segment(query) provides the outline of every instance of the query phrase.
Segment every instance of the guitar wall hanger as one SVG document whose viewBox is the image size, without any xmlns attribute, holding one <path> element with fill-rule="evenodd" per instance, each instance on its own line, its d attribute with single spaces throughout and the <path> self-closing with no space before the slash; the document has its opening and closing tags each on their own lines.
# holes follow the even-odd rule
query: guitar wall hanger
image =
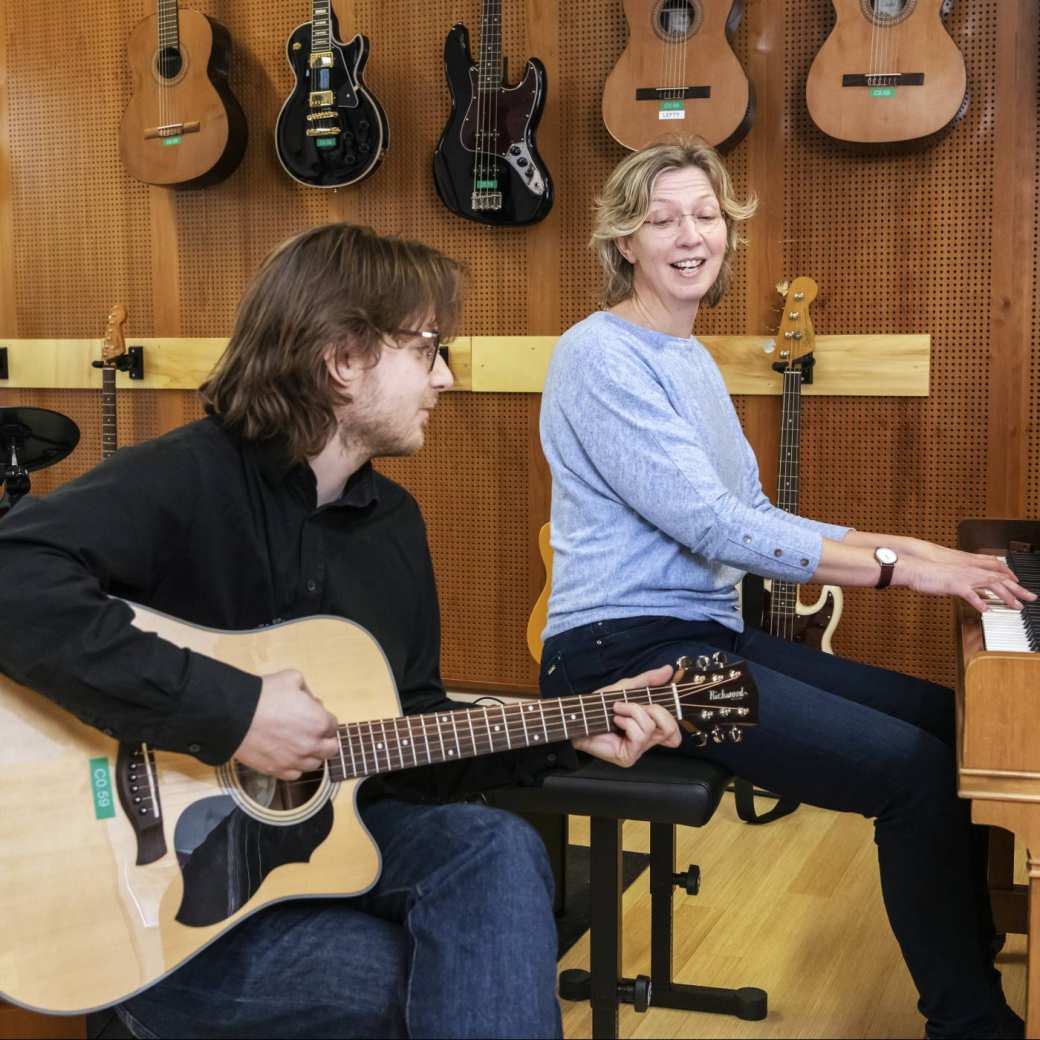
<svg viewBox="0 0 1040 1040">
<path fill-rule="evenodd" d="M 131 380 L 141 380 L 145 379 L 144 370 L 144 348 L 140 346 L 130 346 L 125 354 L 114 360 L 114 366 L 118 371 L 127 372 Z M 99 360 L 95 360 L 90 363 L 93 368 L 106 368 L 106 362 Z"/>
<path fill-rule="evenodd" d="M 7 347 L 0 347 L 0 380 L 5 380 L 9 379 L 8 355 L 8 351 Z"/>
</svg>

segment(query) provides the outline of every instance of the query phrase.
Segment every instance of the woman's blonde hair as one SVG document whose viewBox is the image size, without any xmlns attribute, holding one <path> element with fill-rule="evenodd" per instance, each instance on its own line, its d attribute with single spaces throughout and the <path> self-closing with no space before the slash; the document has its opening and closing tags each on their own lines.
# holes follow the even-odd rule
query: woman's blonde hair
<svg viewBox="0 0 1040 1040">
<path fill-rule="evenodd" d="M 644 147 L 623 159 L 610 175 L 594 207 L 594 226 L 590 245 L 597 255 L 605 275 L 602 305 L 611 307 L 632 295 L 635 268 L 620 252 L 618 241 L 634 233 L 646 219 L 656 178 L 663 172 L 693 167 L 703 170 L 717 196 L 727 228 L 726 250 L 717 280 L 704 297 L 704 302 L 711 307 L 717 304 L 727 290 L 732 274 L 732 257 L 738 245 L 744 241 L 738 226 L 753 215 L 758 202 L 753 194 L 743 202 L 735 196 L 731 178 L 716 150 L 702 141 L 680 140 Z"/>
<path fill-rule="evenodd" d="M 450 339 L 457 331 L 462 312 L 463 266 L 424 244 L 380 235 L 368 228 L 342 223 L 321 226 L 302 232 L 274 249 L 266 258 L 241 301 L 228 347 L 200 389 L 207 410 L 250 441 L 284 436 L 292 458 L 301 461 L 321 451 L 336 426 L 335 406 L 343 402 L 331 384 L 325 362 L 328 352 L 349 342 L 363 364 L 377 365 L 387 334 L 431 312 L 443 339 Z"/>
</svg>

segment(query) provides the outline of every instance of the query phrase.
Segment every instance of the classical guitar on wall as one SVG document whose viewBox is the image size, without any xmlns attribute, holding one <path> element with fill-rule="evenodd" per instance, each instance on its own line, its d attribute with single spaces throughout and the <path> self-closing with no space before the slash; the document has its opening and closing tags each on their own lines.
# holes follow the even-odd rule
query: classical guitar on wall
<svg viewBox="0 0 1040 1040">
<path fill-rule="evenodd" d="M 811 65 L 806 86 L 806 98 L 810 116 L 821 131 L 837 140 L 864 145 L 898 144 L 933 137 L 955 123 L 966 110 L 968 97 L 965 61 L 942 20 L 951 0 L 833 0 L 837 22 Z"/>
<path fill-rule="evenodd" d="M 130 176 L 143 182 L 162 186 L 198 187 L 219 182 L 231 174 L 243 158 L 248 136 L 246 119 L 228 84 L 230 37 L 225 27 L 197 11 L 178 9 L 176 0 L 157 0 L 158 14 L 146 17 L 134 28 L 128 42 L 128 56 L 133 81 L 132 95 L 119 129 L 119 154 Z"/>
<path fill-rule="evenodd" d="M 520 81 L 508 87 L 502 49 L 502 0 L 482 0 L 479 61 L 473 61 L 466 25 L 456 24 L 447 35 L 444 53 L 445 71 L 451 97 L 451 113 L 434 154 L 433 166 L 436 189 L 443 203 L 454 213 L 469 220 L 495 225 L 519 226 L 534 223 L 546 217 L 553 203 L 553 188 L 548 169 L 538 152 L 534 135 L 544 107 L 546 87 L 546 69 L 538 58 L 529 58 Z"/>
<path fill-rule="evenodd" d="M 356 809 L 357 787 L 368 776 L 611 731 L 615 700 L 662 704 L 686 728 L 720 742 L 739 739 L 744 727 L 757 723 L 757 692 L 743 664 L 704 658 L 668 685 L 403 717 L 385 654 L 365 628 L 337 617 L 308 618 L 249 632 L 223 632 L 190 625 L 131 604 L 135 627 L 255 674 L 291 667 L 301 670 L 313 692 L 339 720 L 339 753 L 321 769 L 294 782 L 276 781 L 233 760 L 214 769 L 189 756 L 113 740 L 35 692 L 0 676 L 0 762 L 5 780 L 0 789 L 0 914 L 4 929 L 4 953 L 0 957 L 0 995 L 34 1009 L 70 1013 L 112 1004 L 152 984 L 247 916 L 285 898 L 353 896 L 371 888 L 380 873 L 380 856 Z"/>
<path fill-rule="evenodd" d="M 359 33 L 346 44 L 340 39 L 338 20 L 329 0 L 312 0 L 311 20 L 296 27 L 287 41 L 286 56 L 296 81 L 278 116 L 275 131 L 276 150 L 281 165 L 293 179 L 310 186 L 334 189 L 357 183 L 372 174 L 380 164 L 389 145 L 389 127 L 383 108 L 365 84 L 363 76 L 370 52 L 369 38 Z"/>
<path fill-rule="evenodd" d="M 676 136 L 697 136 L 723 151 L 738 143 L 751 127 L 754 111 L 753 89 L 729 42 L 743 14 L 743 0 L 625 0 L 624 7 L 629 29 L 628 44 L 606 80 L 602 105 L 603 120 L 609 133 L 617 142 L 633 150 Z"/>
<path fill-rule="evenodd" d="M 796 515 L 799 508 L 801 469 L 801 426 L 802 386 L 812 382 L 814 335 L 809 308 L 819 292 L 812 278 L 800 277 L 790 284 L 782 283 L 777 288 L 785 298 L 783 312 L 776 338 L 779 360 L 772 366 L 783 378 L 778 477 L 776 506 Z M 824 585 L 817 601 L 810 605 L 800 602 L 798 584 L 766 579 L 761 627 L 770 634 L 795 642 L 801 642 L 832 654 L 832 637 L 843 611 L 843 591 L 837 586 Z"/>
</svg>

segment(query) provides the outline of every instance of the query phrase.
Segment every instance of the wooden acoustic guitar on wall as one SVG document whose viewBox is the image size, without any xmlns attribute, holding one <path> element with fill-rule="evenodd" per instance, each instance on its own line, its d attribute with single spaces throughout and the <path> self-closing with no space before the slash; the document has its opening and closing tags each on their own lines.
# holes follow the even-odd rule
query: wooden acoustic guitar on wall
<svg viewBox="0 0 1040 1040">
<path fill-rule="evenodd" d="M 381 647 L 365 629 L 345 619 L 318 616 L 249 632 L 223 632 L 190 625 L 131 604 L 135 627 L 257 675 L 290 667 L 302 670 L 312 691 L 339 720 L 339 752 L 322 770 L 288 783 L 256 772 L 233 760 L 214 769 L 189 756 L 160 751 L 146 744 L 120 744 L 35 692 L 0 676 L 0 762 L 5 780 L 0 790 L 0 916 L 5 932 L 0 954 L 0 995 L 31 1009 L 70 1013 L 112 1004 L 150 985 L 253 912 L 284 899 L 357 895 L 371 888 L 380 873 L 380 856 L 356 809 L 357 790 L 364 777 L 611 731 L 614 701 L 660 703 L 688 729 L 717 741 L 737 740 L 757 719 L 757 693 L 743 663 L 731 664 L 720 657 L 685 663 L 685 673 L 667 685 L 402 717 L 392 674 Z"/>
<path fill-rule="evenodd" d="M 543 63 L 535 57 L 527 61 L 522 78 L 512 86 L 507 85 L 502 46 L 502 0 L 482 0 L 479 61 L 474 61 L 470 51 L 468 30 L 464 24 L 455 24 L 446 38 L 444 53 L 445 71 L 451 97 L 451 113 L 434 153 L 433 168 L 437 193 L 447 208 L 463 218 L 482 223 L 503 226 L 525 226 L 544 219 L 553 205 L 553 187 L 549 172 L 538 151 L 534 135 L 544 107 L 547 77 Z"/>
<path fill-rule="evenodd" d="M 633 150 L 677 136 L 698 136 L 723 152 L 738 143 L 750 129 L 754 112 L 754 91 L 730 44 L 743 13 L 743 0 L 625 0 L 624 7 L 629 29 L 629 43 L 606 80 L 602 105 L 603 120 L 610 135 L 622 145 Z"/>
<path fill-rule="evenodd" d="M 834 139 L 860 145 L 890 145 L 931 138 L 955 124 L 966 110 L 968 97 L 965 61 L 942 20 L 950 0 L 832 0 L 836 14 L 836 24 L 811 65 L 806 86 L 808 112 L 819 129 Z"/>
<path fill-rule="evenodd" d="M 246 119 L 228 84 L 230 37 L 225 27 L 195 10 L 178 10 L 176 0 L 158 0 L 158 14 L 144 18 L 132 31 L 127 48 L 133 83 L 131 99 L 124 114 L 119 134 L 120 155 L 129 175 L 143 182 L 162 186 L 199 187 L 221 181 L 232 173 L 244 155 L 248 137 Z"/>
<path fill-rule="evenodd" d="M 276 151 L 282 167 L 295 180 L 309 186 L 334 189 L 357 183 L 374 173 L 389 147 L 389 125 L 381 104 L 364 83 L 363 75 L 370 53 L 369 38 L 359 33 L 346 44 L 340 39 L 338 20 L 329 0 L 312 0 L 311 20 L 296 27 L 287 41 L 286 55 L 296 81 L 277 118 L 275 133 Z"/>
<path fill-rule="evenodd" d="M 772 365 L 783 379 L 777 495 L 774 503 L 780 508 L 797 516 L 800 503 L 802 386 L 811 383 L 814 360 L 814 333 L 809 310 L 818 293 L 817 285 L 811 278 L 801 277 L 789 285 L 784 283 L 777 287 L 784 297 L 784 308 L 776 338 L 780 360 Z M 766 579 L 764 583 L 764 599 L 761 621 L 752 619 L 769 634 L 794 642 L 803 643 L 833 654 L 832 637 L 843 612 L 843 595 L 840 587 L 824 585 L 816 602 L 804 605 L 799 598 L 800 586 L 794 583 Z"/>
</svg>

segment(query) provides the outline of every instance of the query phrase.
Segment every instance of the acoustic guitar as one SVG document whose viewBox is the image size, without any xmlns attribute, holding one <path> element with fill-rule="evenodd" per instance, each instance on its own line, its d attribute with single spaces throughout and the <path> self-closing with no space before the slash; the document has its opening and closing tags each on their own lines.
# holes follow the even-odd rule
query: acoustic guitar
<svg viewBox="0 0 1040 1040">
<path fill-rule="evenodd" d="M 806 86 L 806 98 L 810 116 L 821 131 L 838 140 L 861 145 L 889 145 L 931 138 L 955 124 L 966 111 L 968 100 L 965 61 L 942 20 L 950 0 L 833 0 L 837 22 L 811 65 Z"/>
<path fill-rule="evenodd" d="M 818 287 L 811 278 L 802 277 L 789 284 L 781 283 L 777 288 L 785 298 L 783 314 L 776 337 L 780 359 L 771 366 L 783 377 L 783 394 L 780 425 L 779 472 L 776 505 L 787 512 L 798 514 L 800 494 L 801 426 L 802 386 L 812 382 L 814 335 L 809 309 L 818 294 Z M 765 578 L 763 612 L 760 627 L 774 636 L 814 647 L 833 654 L 832 637 L 843 612 L 843 593 L 839 586 L 824 585 L 816 602 L 810 605 L 800 602 L 798 584 Z"/>
<path fill-rule="evenodd" d="M 447 36 L 444 52 L 445 71 L 451 97 L 451 112 L 434 154 L 433 169 L 437 194 L 448 209 L 467 220 L 502 226 L 525 226 L 541 220 L 549 213 L 553 202 L 553 188 L 548 169 L 539 154 L 534 135 L 544 107 L 547 77 L 543 63 L 535 57 L 527 61 L 522 78 L 512 86 L 507 85 L 502 46 L 502 0 L 482 0 L 479 63 L 472 59 L 466 25 L 456 23 Z"/>
<path fill-rule="evenodd" d="M 309 186 L 334 189 L 360 182 L 377 170 L 389 145 L 389 127 L 383 108 L 364 83 L 363 74 L 371 51 L 368 37 L 358 33 L 345 45 L 339 37 L 338 19 L 328 0 L 312 0 L 312 19 L 293 30 L 286 44 L 286 56 L 295 78 L 294 88 L 281 108 L 275 127 L 276 152 L 283 168 L 295 180 Z"/>
<path fill-rule="evenodd" d="M 402 717 L 393 677 L 379 643 L 359 625 L 336 617 L 315 617 L 248 632 L 226 632 L 193 626 L 131 604 L 135 627 L 255 674 L 298 667 L 312 690 L 339 719 L 339 753 L 320 771 L 289 783 L 258 773 L 233 760 L 214 769 L 188 756 L 113 741 L 41 695 L 0 676 L 0 757 L 5 781 L 0 790 L 0 911 L 5 933 L 0 958 L 0 996 L 32 1009 L 70 1013 L 117 1003 L 151 984 L 263 906 L 294 898 L 356 895 L 370 889 L 380 873 L 380 855 L 356 810 L 357 789 L 366 777 L 612 730 L 612 704 L 619 700 L 662 704 L 687 728 L 717 741 L 740 739 L 744 727 L 757 723 L 757 693 L 743 663 L 729 664 L 721 656 L 681 662 L 683 673 L 667 685 Z"/>
<path fill-rule="evenodd" d="M 629 29 L 628 44 L 606 80 L 602 105 L 603 120 L 610 135 L 622 145 L 633 150 L 676 136 L 699 136 L 723 152 L 738 143 L 750 129 L 754 113 L 754 91 L 730 44 L 743 13 L 743 0 L 625 0 L 624 7 Z"/>
<path fill-rule="evenodd" d="M 119 130 L 119 153 L 129 175 L 143 182 L 162 186 L 198 187 L 222 181 L 234 171 L 244 155 L 248 137 L 246 119 L 228 84 L 230 37 L 224 26 L 195 10 L 178 10 L 176 0 L 158 0 L 158 15 L 148 16 L 133 29 L 127 46 L 133 84 L 132 95 Z"/>
</svg>

